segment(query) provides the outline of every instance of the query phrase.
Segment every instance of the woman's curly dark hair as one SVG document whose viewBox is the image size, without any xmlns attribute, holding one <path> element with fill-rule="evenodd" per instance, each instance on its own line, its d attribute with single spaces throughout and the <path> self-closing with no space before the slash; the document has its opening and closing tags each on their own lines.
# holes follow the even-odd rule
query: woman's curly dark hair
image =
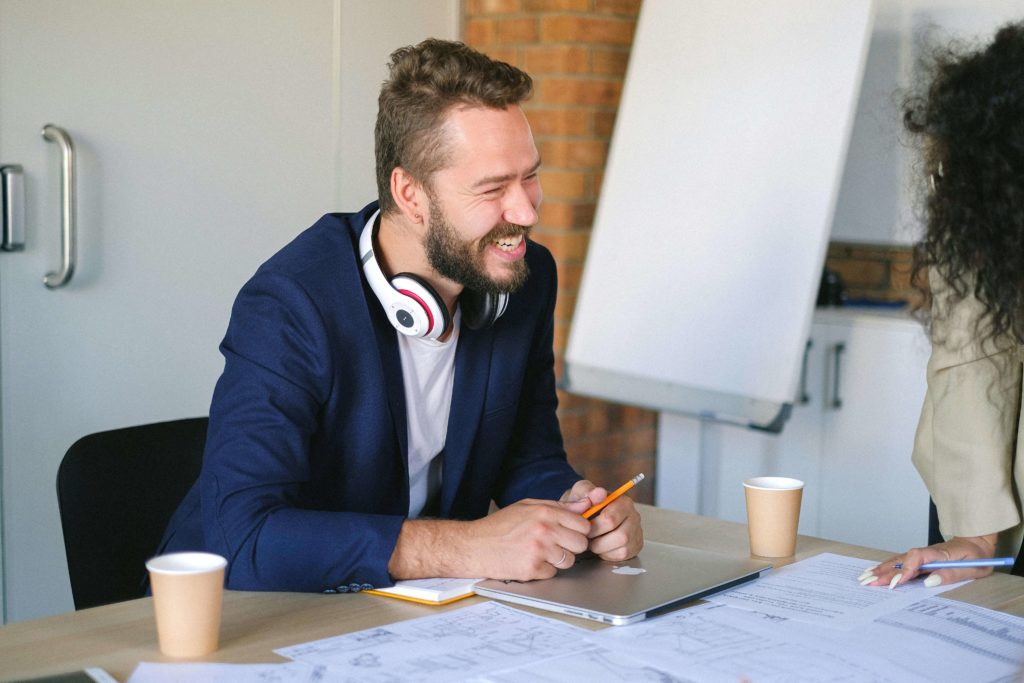
<svg viewBox="0 0 1024 683">
<path fill-rule="evenodd" d="M 993 339 L 1009 333 L 1024 342 L 1024 22 L 1003 26 L 987 48 L 962 54 L 949 46 L 933 55 L 932 80 L 925 93 L 910 97 L 904 104 L 904 123 L 908 130 L 922 137 L 926 165 L 933 178 L 926 202 L 926 234 L 914 249 L 914 282 L 927 283 L 921 275 L 934 268 L 950 288 L 949 306 L 973 293 L 986 312 L 974 333 L 982 339 Z M 928 303 L 931 298 L 926 284 L 919 284 Z M 948 307 L 931 314 L 940 317 Z"/>
</svg>

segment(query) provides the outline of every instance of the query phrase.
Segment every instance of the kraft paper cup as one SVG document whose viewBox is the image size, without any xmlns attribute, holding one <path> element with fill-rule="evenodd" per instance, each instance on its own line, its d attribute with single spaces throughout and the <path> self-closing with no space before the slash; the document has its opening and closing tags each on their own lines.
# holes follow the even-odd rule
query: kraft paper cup
<svg viewBox="0 0 1024 683">
<path fill-rule="evenodd" d="M 218 646 L 224 578 L 226 559 L 218 555 L 200 552 L 181 552 L 154 557 L 146 563 L 151 584 L 160 651 L 166 656 L 187 658 L 204 656 L 216 651 Z"/>
<path fill-rule="evenodd" d="M 795 554 L 798 523 L 804 482 L 796 479 L 781 477 L 756 477 L 744 481 L 750 544 L 752 554 L 764 557 L 789 557 Z"/>
</svg>

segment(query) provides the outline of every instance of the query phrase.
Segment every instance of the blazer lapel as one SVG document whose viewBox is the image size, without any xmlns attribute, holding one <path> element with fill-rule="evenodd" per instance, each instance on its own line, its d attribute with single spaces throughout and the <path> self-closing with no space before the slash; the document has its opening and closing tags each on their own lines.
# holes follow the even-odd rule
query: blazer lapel
<svg viewBox="0 0 1024 683">
<path fill-rule="evenodd" d="M 454 385 L 444 455 L 442 492 L 440 510 L 442 518 L 449 515 L 467 464 L 479 425 L 488 383 L 493 341 L 493 329 L 472 330 L 464 326 L 460 330 L 460 336 L 456 353 Z"/>
<path fill-rule="evenodd" d="M 400 355 L 398 347 L 397 332 L 387 319 L 377 302 L 375 295 L 370 291 L 368 296 L 377 344 L 389 407 L 400 452 L 402 470 L 406 475 L 406 487 L 408 487 L 408 433 L 405 394 Z M 408 505 L 408 488 L 406 488 L 406 496 Z"/>
</svg>

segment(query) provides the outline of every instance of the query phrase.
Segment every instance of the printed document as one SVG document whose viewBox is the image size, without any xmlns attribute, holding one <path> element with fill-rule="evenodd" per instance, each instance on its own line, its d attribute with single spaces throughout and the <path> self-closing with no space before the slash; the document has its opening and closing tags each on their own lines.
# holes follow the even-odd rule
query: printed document
<svg viewBox="0 0 1024 683">
<path fill-rule="evenodd" d="M 777 569 L 761 579 L 709 597 L 708 601 L 763 613 L 773 616 L 848 629 L 865 625 L 877 617 L 903 608 L 919 600 L 962 586 L 965 582 L 927 589 L 919 579 L 891 590 L 884 586 L 861 586 L 856 579 L 871 562 L 863 559 L 827 553 L 815 556 Z"/>
<path fill-rule="evenodd" d="M 494 602 L 484 602 L 469 607 L 275 650 L 280 655 L 307 663 L 327 666 L 331 676 L 344 680 L 373 681 L 458 681 L 531 662 L 538 662 L 591 647 L 586 638 L 590 631 L 553 619 L 538 616 Z"/>
<path fill-rule="evenodd" d="M 892 681 L 896 683 L 1024 680 L 1024 619 L 938 596 L 918 582 L 896 590 L 861 587 L 855 579 L 870 561 L 827 554 L 788 566 L 761 580 L 705 602 L 632 625 L 591 631 L 490 601 L 464 608 L 281 649 L 277 653 L 318 669 L 325 680 L 397 683 L 403 681 L 469 681 L 473 683 L 549 683 L 658 680 L 664 683 L 747 680 L 770 683 L 799 680 L 844 683 L 851 681 Z"/>
<path fill-rule="evenodd" d="M 156 663 L 140 662 L 126 683 L 179 683 L 183 681 L 202 681 L 206 683 L 320 683 L 329 679 L 325 677 L 325 667 L 296 662 L 276 664 L 174 663 Z"/>
<path fill-rule="evenodd" d="M 637 624 L 604 630 L 591 636 L 592 642 L 664 670 L 683 673 L 689 681 L 730 681 L 747 680 L 770 683 L 795 680 L 820 681 L 891 681 L 898 683 L 1020 680 L 1024 669 L 1024 619 L 944 598 L 934 596 L 879 617 L 864 627 L 851 630 L 832 629 L 708 602 Z"/>
<path fill-rule="evenodd" d="M 472 683 L 599 683 L 612 682 L 633 683 L 643 681 L 655 681 L 659 683 L 693 683 L 694 679 L 690 675 L 675 674 L 629 655 L 598 646 L 586 650 L 536 663 L 530 663 L 508 670 L 488 674 L 472 679 Z"/>
</svg>

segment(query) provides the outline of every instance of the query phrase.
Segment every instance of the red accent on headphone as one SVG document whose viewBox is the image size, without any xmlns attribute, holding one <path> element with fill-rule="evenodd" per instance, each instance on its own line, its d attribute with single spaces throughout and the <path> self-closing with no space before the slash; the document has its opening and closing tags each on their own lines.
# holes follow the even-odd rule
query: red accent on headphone
<svg viewBox="0 0 1024 683">
<path fill-rule="evenodd" d="M 423 299 L 412 291 L 404 289 L 397 290 L 413 299 L 419 303 L 427 315 L 428 321 L 428 328 L 426 332 L 429 333 L 434 328 L 434 320 L 429 307 Z"/>
</svg>

